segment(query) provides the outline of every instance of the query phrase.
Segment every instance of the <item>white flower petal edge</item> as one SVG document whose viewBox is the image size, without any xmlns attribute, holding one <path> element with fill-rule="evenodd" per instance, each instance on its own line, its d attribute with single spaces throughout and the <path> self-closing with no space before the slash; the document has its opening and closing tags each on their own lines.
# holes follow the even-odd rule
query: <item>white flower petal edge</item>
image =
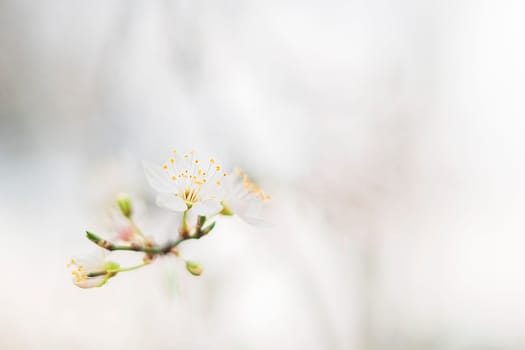
<svg viewBox="0 0 525 350">
<path fill-rule="evenodd" d="M 270 222 L 260 218 L 256 217 L 252 217 L 243 215 L 239 215 L 240 218 L 247 223 L 251 225 L 256 226 L 262 228 L 268 228 L 272 227 L 272 224 Z"/>
<path fill-rule="evenodd" d="M 156 201 L 157 205 L 178 212 L 182 212 L 186 210 L 187 210 L 187 205 L 184 200 L 174 194 L 162 193 L 158 195 L 157 194 Z"/>
<path fill-rule="evenodd" d="M 158 165 L 148 161 L 142 161 L 146 177 L 149 183 L 157 192 L 166 193 L 171 193 L 175 192 L 175 187 L 174 185 Z"/>
<path fill-rule="evenodd" d="M 207 201 L 197 203 L 188 211 L 187 216 L 187 222 L 191 225 L 189 226 L 194 226 L 197 222 L 198 216 L 203 216 L 210 217 L 215 215 L 222 211 L 224 206 L 215 200 L 205 200 Z"/>
<path fill-rule="evenodd" d="M 216 200 L 212 199 L 208 199 L 198 203 L 194 204 L 191 210 L 195 215 L 206 216 L 212 216 L 218 214 L 223 208 L 221 204 Z"/>
<path fill-rule="evenodd" d="M 104 275 L 101 276 L 93 277 L 82 280 L 79 282 L 74 282 L 77 287 L 85 289 L 98 287 L 103 281 L 105 277 Z"/>
<path fill-rule="evenodd" d="M 265 215 L 263 215 L 265 203 L 259 200 L 255 200 L 239 199 L 237 198 L 227 203 L 229 209 L 242 220 L 247 223 L 254 226 L 263 227 L 271 227 L 272 223 L 264 219 Z"/>
</svg>

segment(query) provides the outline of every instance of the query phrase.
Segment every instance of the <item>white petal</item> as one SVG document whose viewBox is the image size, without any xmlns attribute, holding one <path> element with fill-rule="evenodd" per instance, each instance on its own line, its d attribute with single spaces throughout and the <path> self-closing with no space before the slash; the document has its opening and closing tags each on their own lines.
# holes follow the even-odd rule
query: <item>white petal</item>
<svg viewBox="0 0 525 350">
<path fill-rule="evenodd" d="M 156 201 L 157 205 L 169 209 L 176 211 L 184 211 L 188 208 L 184 200 L 177 196 L 172 194 L 162 193 L 158 195 L 157 194 Z"/>
<path fill-rule="evenodd" d="M 271 222 L 259 218 L 241 215 L 238 215 L 243 221 L 251 225 L 256 226 L 262 228 L 269 228 L 273 226 Z"/>
<path fill-rule="evenodd" d="M 146 161 L 142 161 L 146 177 L 150 185 L 157 191 L 163 193 L 170 193 L 174 192 L 174 184 L 169 178 L 167 174 L 163 171 L 159 165 Z"/>
<path fill-rule="evenodd" d="M 79 282 L 74 282 L 75 285 L 81 288 L 91 288 L 98 287 L 105 277 L 104 275 L 100 276 L 99 276 L 86 279 Z"/>
<path fill-rule="evenodd" d="M 222 206 L 218 200 L 214 199 L 209 199 L 201 202 L 198 202 L 193 205 L 191 210 L 195 215 L 206 216 L 210 216 L 214 215 L 218 213 L 222 210 Z"/>
<path fill-rule="evenodd" d="M 107 253 L 104 249 L 96 249 L 89 253 L 72 257 L 76 265 L 82 266 L 85 272 L 97 272 L 104 271 Z"/>
<path fill-rule="evenodd" d="M 201 215 L 195 212 L 193 208 L 195 207 L 193 206 L 192 208 L 188 210 L 186 217 L 186 221 L 189 227 L 194 227 L 197 223 L 198 215 Z"/>
<path fill-rule="evenodd" d="M 273 225 L 267 220 L 263 218 L 268 216 L 264 214 L 264 202 L 260 200 L 256 199 L 250 199 L 246 200 L 235 198 L 224 204 L 230 208 L 232 212 L 248 224 L 260 227 L 270 227 Z"/>
</svg>

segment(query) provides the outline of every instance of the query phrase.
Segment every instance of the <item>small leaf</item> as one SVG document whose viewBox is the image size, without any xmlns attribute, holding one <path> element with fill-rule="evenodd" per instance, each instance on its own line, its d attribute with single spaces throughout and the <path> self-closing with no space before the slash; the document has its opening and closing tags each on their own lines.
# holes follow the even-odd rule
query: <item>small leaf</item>
<svg viewBox="0 0 525 350">
<path fill-rule="evenodd" d="M 203 236 L 207 234 L 214 228 L 215 224 L 215 222 L 212 222 L 211 224 L 201 230 L 201 236 Z"/>
<path fill-rule="evenodd" d="M 86 237 L 90 240 L 96 244 L 101 241 L 101 238 L 94 234 L 88 231 L 86 231 Z"/>
</svg>

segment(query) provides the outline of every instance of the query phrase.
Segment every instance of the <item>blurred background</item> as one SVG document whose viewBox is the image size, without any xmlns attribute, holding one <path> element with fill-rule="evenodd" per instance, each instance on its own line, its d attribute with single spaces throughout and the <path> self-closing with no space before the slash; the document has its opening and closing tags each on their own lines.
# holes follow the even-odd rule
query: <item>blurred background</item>
<svg viewBox="0 0 525 350">
<path fill-rule="evenodd" d="M 524 198 L 524 153 L 525 3 L 518 1 L 315 0 L 309 1 L 91 1 L 87 2 L 4 0 L 0 2 L 0 281 L 0 349 L 400 349 L 525 349 Z M 182 255 L 202 262 L 205 272 L 200 278 L 189 276 L 176 260 L 164 259 L 147 268 L 112 279 L 103 289 L 76 289 L 65 266 L 72 254 L 92 249 L 84 234 L 86 228 L 111 237 L 111 212 L 116 194 L 126 190 L 143 208 L 144 224 L 152 235 L 170 235 L 170 213 L 155 207 L 153 190 L 147 184 L 140 165 L 142 159 L 161 162 L 172 148 L 202 151 L 244 168 L 271 197 L 271 228 L 252 227 L 235 218 L 222 220 L 208 238 L 181 246 Z"/>
</svg>

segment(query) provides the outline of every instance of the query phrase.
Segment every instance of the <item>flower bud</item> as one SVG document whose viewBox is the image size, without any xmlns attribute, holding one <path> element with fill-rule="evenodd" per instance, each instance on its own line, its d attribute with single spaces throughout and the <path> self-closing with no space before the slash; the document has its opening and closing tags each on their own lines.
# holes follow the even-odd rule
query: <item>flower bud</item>
<svg viewBox="0 0 525 350">
<path fill-rule="evenodd" d="M 102 239 L 93 233 L 88 231 L 86 231 L 86 237 L 94 243 L 97 244 L 101 241 L 102 241 Z"/>
<path fill-rule="evenodd" d="M 187 261 L 186 262 L 186 268 L 192 275 L 196 276 L 200 276 L 202 272 L 202 270 L 201 266 L 197 262 Z"/>
<path fill-rule="evenodd" d="M 229 206 L 228 207 L 224 201 L 222 201 L 221 204 L 223 208 L 220 213 L 222 215 L 226 216 L 230 216 L 234 215 L 234 213 Z"/>
<path fill-rule="evenodd" d="M 128 195 L 126 194 L 120 194 L 117 198 L 117 203 L 123 215 L 128 218 L 131 216 L 132 212 L 132 208 L 131 201 Z"/>
<path fill-rule="evenodd" d="M 204 216 L 198 216 L 198 218 L 196 226 L 197 231 L 199 231 L 206 221 L 206 217 Z"/>
<path fill-rule="evenodd" d="M 92 233 L 93 232 L 86 231 L 86 237 L 91 241 L 101 247 L 105 249 L 111 249 L 113 245 L 109 242 Z"/>
<path fill-rule="evenodd" d="M 200 235 L 201 237 L 209 233 L 214 227 L 215 226 L 215 222 L 212 222 L 211 224 L 200 230 Z"/>
<path fill-rule="evenodd" d="M 131 225 L 128 225 L 122 228 L 117 231 L 117 235 L 118 239 L 127 242 L 129 242 L 133 240 L 135 233 L 134 235 L 133 229 Z"/>
</svg>

